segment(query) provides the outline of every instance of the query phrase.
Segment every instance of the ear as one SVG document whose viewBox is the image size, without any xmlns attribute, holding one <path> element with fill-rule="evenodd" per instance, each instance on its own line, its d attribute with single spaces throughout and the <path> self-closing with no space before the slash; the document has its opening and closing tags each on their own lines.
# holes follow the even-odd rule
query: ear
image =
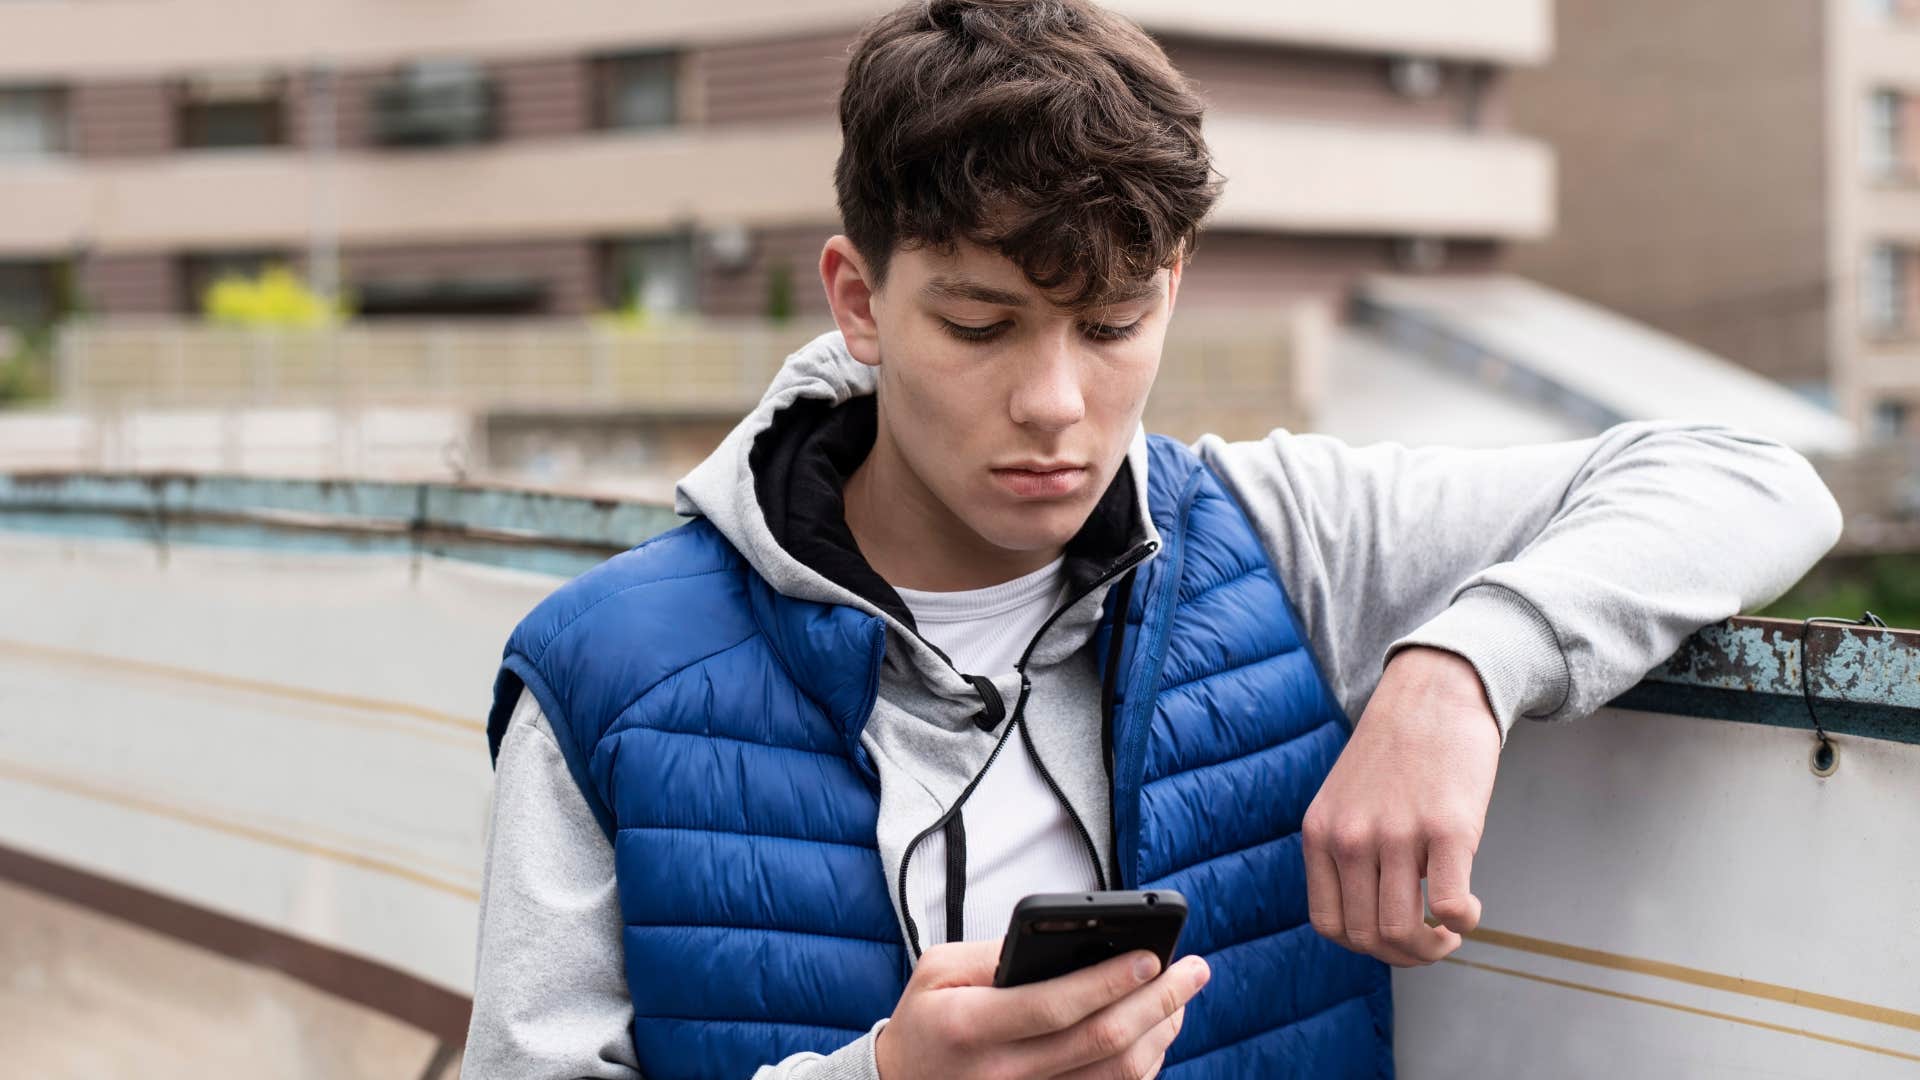
<svg viewBox="0 0 1920 1080">
<path fill-rule="evenodd" d="M 1186 260 L 1184 253 L 1169 269 L 1167 300 L 1167 311 L 1169 318 L 1173 311 Z"/>
<path fill-rule="evenodd" d="M 861 363 L 876 367 L 880 362 L 878 330 L 874 315 L 874 291 L 869 284 L 866 263 L 846 236 L 836 234 L 828 239 L 821 255 L 819 271 L 834 318 L 852 356 Z"/>
</svg>

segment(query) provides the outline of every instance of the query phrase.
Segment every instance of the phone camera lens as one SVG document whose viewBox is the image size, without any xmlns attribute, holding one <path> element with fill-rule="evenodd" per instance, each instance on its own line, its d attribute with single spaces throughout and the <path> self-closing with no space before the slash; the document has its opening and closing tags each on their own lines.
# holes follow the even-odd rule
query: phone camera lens
<svg viewBox="0 0 1920 1080">
<path fill-rule="evenodd" d="M 1144 901 L 1147 906 L 1155 906 L 1157 903 L 1157 898 L 1155 894 L 1151 893 L 1146 893 L 1144 899 Z"/>
</svg>

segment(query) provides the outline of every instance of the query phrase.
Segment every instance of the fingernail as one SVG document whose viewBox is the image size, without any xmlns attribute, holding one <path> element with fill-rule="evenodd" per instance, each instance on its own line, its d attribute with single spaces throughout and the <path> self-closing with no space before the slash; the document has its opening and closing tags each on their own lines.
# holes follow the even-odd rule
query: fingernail
<svg viewBox="0 0 1920 1080">
<path fill-rule="evenodd" d="M 1145 982 L 1153 978 L 1158 969 L 1158 959 L 1149 955 L 1137 959 L 1133 967 L 1133 973 L 1137 982 Z"/>
<path fill-rule="evenodd" d="M 1198 968 L 1196 980 L 1196 989 L 1205 986 L 1212 976 L 1210 966 L 1202 958 L 1194 957 L 1192 961 L 1193 965 Z"/>
</svg>

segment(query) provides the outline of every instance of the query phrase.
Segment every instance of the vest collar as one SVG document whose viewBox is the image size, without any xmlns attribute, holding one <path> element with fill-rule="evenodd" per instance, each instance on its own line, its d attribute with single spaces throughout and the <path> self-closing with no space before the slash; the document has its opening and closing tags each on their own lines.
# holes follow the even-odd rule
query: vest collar
<svg viewBox="0 0 1920 1080">
<path fill-rule="evenodd" d="M 896 590 L 869 565 L 845 521 L 844 486 L 872 449 L 877 433 L 876 398 L 865 394 L 837 405 L 818 399 L 799 402 L 785 410 L 755 442 L 750 459 L 757 498 L 772 536 L 788 553 L 910 629 L 916 629 L 913 617 Z M 1135 548 L 1153 538 L 1153 529 L 1129 464 L 1120 469 L 1082 527 L 1066 545 L 1064 573 L 1071 593 L 1077 594 Z"/>
</svg>

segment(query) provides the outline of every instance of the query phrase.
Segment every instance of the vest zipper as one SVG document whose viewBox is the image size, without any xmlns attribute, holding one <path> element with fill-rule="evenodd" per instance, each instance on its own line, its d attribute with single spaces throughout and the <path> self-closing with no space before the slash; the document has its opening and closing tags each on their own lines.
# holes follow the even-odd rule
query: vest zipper
<svg viewBox="0 0 1920 1080">
<path fill-rule="evenodd" d="M 1119 853 L 1119 835 L 1118 818 L 1112 795 L 1115 791 L 1116 757 L 1115 741 L 1118 718 L 1118 675 L 1124 651 L 1124 643 L 1136 570 L 1127 571 L 1127 575 L 1116 587 L 1121 591 L 1114 604 L 1113 622 L 1110 630 L 1106 666 L 1102 681 L 1101 708 L 1102 738 L 1102 753 L 1110 796 L 1110 828 L 1111 864 L 1115 872 L 1113 887 L 1122 887 L 1126 879 Z"/>
<path fill-rule="evenodd" d="M 1025 706 L 1032 686 L 1025 670 L 1038 643 L 1063 614 L 1097 589 L 1133 569 L 1158 549 L 1158 541 L 1145 541 L 1101 573 L 1076 595 L 1053 611 L 1030 640 L 1014 667 L 1021 679 L 1021 689 L 1007 726 L 983 765 L 942 817 L 914 836 L 903 851 L 898 874 L 898 899 L 912 956 L 916 961 L 922 953 L 917 925 L 912 916 L 907 891 L 908 867 L 916 847 L 935 831 L 947 829 L 948 821 L 961 813 L 962 806 L 986 774 L 1017 727 L 1023 726 Z M 1092 863 L 1100 889 L 1106 889 L 1105 865 L 1085 823 L 1040 758 L 1028 733 L 1022 727 L 1021 738 L 1032 763 L 1075 826 Z M 956 909 L 964 910 L 964 880 L 956 887 L 953 872 L 954 859 L 950 851 L 947 882 L 949 923 L 953 923 Z M 947 926 L 947 941 L 960 940 L 961 927 Z M 996 689 L 992 694 L 992 704 L 1004 708 Z M 984 707 L 989 699 L 976 682 L 976 691 L 981 693 Z M 970 681 L 974 679 L 955 668 L 956 673 Z M 1124 632 L 1124 627 L 1117 627 L 1115 632 Z"/>
</svg>

